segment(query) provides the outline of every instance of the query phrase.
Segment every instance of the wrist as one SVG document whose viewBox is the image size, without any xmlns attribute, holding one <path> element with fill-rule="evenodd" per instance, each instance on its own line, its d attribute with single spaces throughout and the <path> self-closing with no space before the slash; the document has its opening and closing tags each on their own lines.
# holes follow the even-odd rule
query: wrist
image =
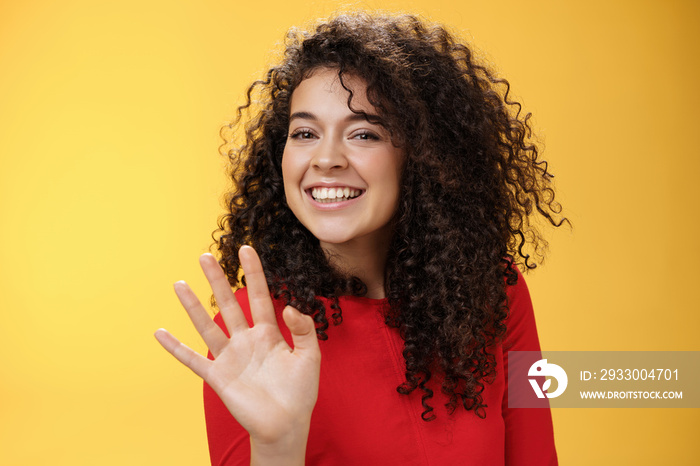
<svg viewBox="0 0 700 466">
<path fill-rule="evenodd" d="M 309 430 L 309 423 L 304 425 L 295 427 L 290 429 L 287 434 L 273 440 L 266 439 L 266 440 L 250 437 L 251 455 L 251 466 L 303 466 L 305 462 L 306 447 Z"/>
</svg>

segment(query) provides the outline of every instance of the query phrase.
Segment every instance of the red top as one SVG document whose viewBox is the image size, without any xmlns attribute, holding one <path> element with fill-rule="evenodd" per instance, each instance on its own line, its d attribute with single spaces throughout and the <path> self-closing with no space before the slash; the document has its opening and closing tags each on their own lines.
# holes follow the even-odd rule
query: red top
<svg viewBox="0 0 700 466">
<path fill-rule="evenodd" d="M 443 407 L 448 398 L 437 388 L 430 402 L 437 419 L 427 422 L 422 420 L 421 390 L 415 390 L 411 395 L 401 395 L 395 390 L 404 380 L 403 342 L 396 329 L 387 327 L 382 316 L 388 301 L 356 297 L 341 297 L 340 302 L 343 313 L 343 324 L 328 327 L 328 340 L 319 342 L 322 354 L 318 400 L 313 412 L 306 454 L 306 465 L 499 465 L 507 464 L 557 465 L 550 411 L 546 409 L 511 409 L 507 407 L 505 350 L 540 351 L 531 299 L 523 277 L 519 275 L 518 284 L 508 288 L 510 309 L 505 340 L 494 348 L 497 366 L 496 381 L 485 386 L 483 398 L 487 406 L 485 419 L 478 418 L 473 412 L 458 408 L 452 416 Z M 248 434 L 235 420 L 211 388 L 204 384 L 204 405 L 212 465 L 250 465 L 250 447 Z M 285 339 L 291 347 L 291 336 L 281 316 L 284 305 L 280 300 L 274 302 L 279 325 Z M 236 295 L 250 325 L 252 324 L 246 290 L 237 290 Z M 226 331 L 219 314 L 214 320 Z"/>
</svg>

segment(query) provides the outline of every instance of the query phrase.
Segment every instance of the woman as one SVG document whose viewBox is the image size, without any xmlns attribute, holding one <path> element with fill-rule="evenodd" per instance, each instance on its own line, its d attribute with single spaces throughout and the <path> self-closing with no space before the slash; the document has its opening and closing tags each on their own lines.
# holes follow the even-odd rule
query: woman
<svg viewBox="0 0 700 466">
<path fill-rule="evenodd" d="M 228 198 L 229 213 L 222 219 L 218 244 L 223 272 L 212 255 L 202 256 L 201 263 L 221 312 L 213 321 L 185 283 L 176 283 L 175 291 L 210 350 L 210 360 L 191 351 L 162 329 L 155 334 L 166 349 L 205 380 L 205 407 L 212 464 L 523 464 L 557 464 L 549 410 L 510 410 L 506 404 L 505 351 L 540 350 L 528 291 L 515 265 L 534 268 L 528 249 L 541 256 L 544 243 L 528 220 L 534 211 L 556 226 L 562 225 L 546 166 L 529 140 L 528 115 L 520 116 L 520 105 L 508 100 L 508 84 L 474 61 L 470 50 L 441 27 L 426 25 L 414 16 L 388 17 L 357 14 L 337 17 L 307 33 L 290 32 L 283 61 L 249 89 L 244 146 L 225 145 L 237 189 Z"/>
</svg>

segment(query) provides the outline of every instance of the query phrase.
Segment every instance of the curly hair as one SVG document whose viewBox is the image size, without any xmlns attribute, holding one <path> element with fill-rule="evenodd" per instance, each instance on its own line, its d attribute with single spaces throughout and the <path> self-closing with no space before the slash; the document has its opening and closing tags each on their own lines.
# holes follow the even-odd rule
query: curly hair
<svg viewBox="0 0 700 466">
<path fill-rule="evenodd" d="M 486 406 L 480 394 L 495 372 L 495 357 L 488 349 L 503 336 L 508 309 L 506 286 L 516 284 L 517 266 L 533 269 L 544 256 L 546 243 L 530 218 L 539 214 L 554 226 L 562 226 L 561 207 L 555 200 L 549 171 L 531 138 L 530 114 L 522 115 L 520 104 L 509 99 L 509 84 L 476 60 L 471 49 L 442 26 L 428 24 L 414 16 L 375 16 L 359 13 L 335 17 L 310 31 L 290 30 L 281 62 L 248 88 L 246 103 L 238 109 L 237 120 L 222 129 L 222 152 L 229 157 L 234 188 L 226 197 L 227 211 L 213 235 L 221 255 L 220 262 L 234 288 L 246 285 L 236 251 L 245 243 L 254 247 L 260 256 L 272 294 L 314 318 L 319 339 L 328 339 L 329 321 L 339 325 L 343 319 L 338 297 L 344 294 L 363 295 L 367 289 L 358 277 L 347 276 L 332 267 L 317 240 L 296 218 L 285 201 L 281 161 L 288 134 L 291 95 L 300 82 L 320 68 L 337 70 L 341 83 L 350 93 L 347 105 L 352 109 L 352 95 L 342 76 L 360 77 L 367 85 L 367 99 L 376 109 L 394 144 L 404 149 L 405 159 L 393 236 L 386 265 L 385 290 L 389 306 L 385 317 L 387 325 L 397 328 L 404 340 L 405 380 L 396 390 L 403 395 L 421 389 L 424 421 L 434 419 L 432 375 L 440 373 L 449 413 L 460 405 L 484 418 Z M 236 146 L 234 133 L 243 124 L 246 141 Z M 329 310 L 320 297 L 328 298 Z"/>
</svg>

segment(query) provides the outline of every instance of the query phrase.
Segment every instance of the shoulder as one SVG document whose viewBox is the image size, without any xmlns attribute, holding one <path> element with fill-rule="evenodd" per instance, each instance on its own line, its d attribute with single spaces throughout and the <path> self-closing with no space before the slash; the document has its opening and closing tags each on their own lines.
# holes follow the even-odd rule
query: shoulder
<svg viewBox="0 0 700 466">
<path fill-rule="evenodd" d="M 520 271 L 516 268 L 517 274 L 517 280 L 516 284 L 508 286 L 506 291 L 507 295 L 508 316 L 505 321 L 506 327 L 506 334 L 504 340 L 504 350 L 539 351 L 540 349 L 533 306 L 529 291 L 524 277 Z"/>
</svg>

